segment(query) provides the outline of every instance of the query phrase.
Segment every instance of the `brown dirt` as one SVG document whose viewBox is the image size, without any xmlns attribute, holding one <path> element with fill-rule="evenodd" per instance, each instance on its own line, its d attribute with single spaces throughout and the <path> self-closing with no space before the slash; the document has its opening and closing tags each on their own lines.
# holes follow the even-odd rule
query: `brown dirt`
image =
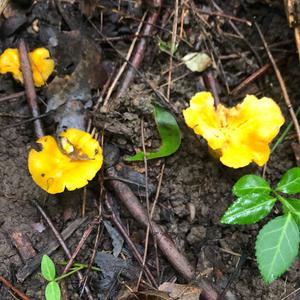
<svg viewBox="0 0 300 300">
<path fill-rule="evenodd" d="M 204 141 L 195 137 L 187 128 L 183 128 L 183 140 L 180 150 L 172 156 L 162 160 L 149 161 L 149 176 L 152 183 L 156 185 L 161 166 L 165 162 L 165 169 L 159 201 L 155 214 L 155 220 L 164 226 L 177 245 L 186 255 L 199 272 L 207 272 L 208 279 L 220 291 L 224 288 L 235 268 L 239 257 L 231 253 L 245 254 L 248 258 L 230 287 L 230 291 L 234 296 L 227 295 L 228 299 L 281 299 L 299 287 L 299 260 L 279 279 L 270 285 L 264 285 L 253 257 L 255 238 L 262 223 L 249 226 L 226 226 L 220 224 L 220 218 L 233 200 L 231 188 L 235 181 L 242 175 L 250 172 L 260 174 L 261 170 L 253 165 L 238 171 L 228 169 L 221 165 L 210 156 Z M 27 168 L 27 156 L 30 143 L 34 141 L 33 125 L 29 123 L 24 125 L 2 130 L 0 134 L 0 170 L 1 174 L 0 205 L 0 274 L 11 281 L 33 299 L 42 299 L 43 290 L 45 283 L 38 270 L 23 283 L 17 282 L 15 275 L 25 262 L 18 252 L 11 239 L 12 232 L 17 231 L 27 236 L 37 253 L 41 253 L 48 243 L 56 238 L 30 200 L 36 200 L 41 203 L 59 230 L 63 230 L 73 220 L 80 217 L 81 199 L 81 192 L 59 196 L 48 196 L 32 181 Z M 123 156 L 140 147 L 140 118 L 143 114 L 145 121 L 145 136 L 147 146 L 156 148 L 159 142 L 152 117 L 149 113 L 150 91 L 138 78 L 125 97 L 114 102 L 114 112 L 106 113 L 97 113 L 94 117 L 94 124 L 100 130 L 104 124 L 108 125 L 105 134 L 107 142 L 117 145 Z M 258 1 L 248 1 L 247 7 L 250 15 L 255 15 L 267 38 L 269 44 L 291 40 L 274 53 L 284 56 L 281 69 L 288 85 L 289 92 L 295 107 L 299 106 L 299 66 L 294 44 L 292 31 L 288 27 L 282 6 L 270 6 L 266 3 Z M 147 79 L 158 85 L 165 82 L 166 76 L 161 76 L 162 71 L 168 69 L 169 56 L 158 51 L 156 41 L 154 38 L 149 45 L 142 70 Z M 286 170 L 296 164 L 290 144 L 296 137 L 291 136 L 292 140 L 285 140 L 270 158 L 266 174 L 271 183 L 275 183 Z M 200 84 L 198 75 L 190 73 L 184 79 L 175 82 L 172 88 L 172 104 L 179 116 L 182 108 L 186 107 L 189 99 L 197 90 Z M 227 79 L 231 87 L 235 86 L 257 68 L 257 63 L 251 53 L 246 57 L 251 64 L 246 64 L 244 59 L 225 60 L 223 65 Z M 289 120 L 286 108 L 273 72 L 269 71 L 260 82 L 264 89 L 263 93 L 276 99 Z M 225 38 L 221 43 L 213 42 L 217 52 L 224 55 L 233 53 L 234 50 L 241 52 L 250 50 L 238 39 Z M 29 116 L 29 110 L 23 97 L 15 101 L 0 103 L 1 112 L 21 114 Z M 125 223 L 129 224 L 132 235 L 142 248 L 144 233 L 121 206 L 120 213 Z M 97 214 L 94 204 L 97 198 L 97 185 L 95 181 L 88 190 L 88 216 L 91 221 Z M 239 24 L 240 28 L 252 45 L 261 48 L 261 42 L 256 31 L 251 27 Z M 190 42 L 198 38 L 202 26 L 192 16 L 186 29 Z M 0 90 L 2 94 L 10 94 L 19 91 L 20 87 L 11 83 L 11 78 L 1 76 L 0 81 Z M 88 263 L 93 247 L 94 233 L 84 246 L 79 257 L 79 261 Z M 67 242 L 70 248 L 74 250 L 86 227 L 82 225 Z M 77 299 L 78 284 L 75 278 L 68 281 L 69 299 Z M 226 95 L 222 74 L 217 70 L 216 75 L 220 84 L 220 94 L 223 102 L 229 105 L 230 101 Z M 27 36 L 30 44 L 39 45 L 42 40 L 22 29 L 15 36 Z M 107 45 L 103 45 L 104 56 L 115 61 L 121 61 Z M 98 250 L 110 250 L 111 246 L 108 235 L 104 233 L 103 239 Z M 5 286 L 0 285 L 0 299 L 6 300 L 13 299 Z M 99 279 L 97 273 L 92 276 L 91 286 L 96 299 Z M 166 261 L 162 260 L 162 269 L 166 269 L 165 279 L 176 274 L 168 265 Z M 16 123 L 16 119 L 0 117 L 1 127 Z M 175 56 L 179 58 L 192 49 L 182 44 Z M 11 38 L 6 38 L 1 44 L 0 51 L 15 44 Z M 175 79 L 185 73 L 186 69 L 182 67 L 174 71 L 172 75 Z M 66 259 L 61 249 L 51 256 L 56 260 Z M 35 223 L 43 223 L 47 228 L 41 233 L 34 229 Z M 118 34 L 119 25 L 113 22 L 105 24 Z M 258 50 L 264 63 L 269 62 L 264 51 Z M 143 169 L 143 163 L 129 164 L 139 171 Z M 230 12 L 236 1 L 229 1 L 226 12 Z M 116 43 L 120 49 L 127 49 L 129 43 Z M 224 31 L 230 31 L 226 21 L 222 21 L 221 25 Z M 78 15 L 77 7 L 70 6 L 71 14 Z M 53 132 L 53 127 L 46 123 L 47 131 Z M 83 33 L 91 27 L 84 23 Z M 239 17 L 247 17 L 241 9 Z M 154 248 L 150 248 L 150 258 L 154 253 Z M 122 26 L 128 27 L 133 20 Z M 254 84 L 250 86 L 255 89 L 258 85 Z M 108 13 L 105 18 L 113 18 Z M 104 31 L 109 32 L 109 28 L 104 27 Z M 168 29 L 173 28 L 170 21 Z M 288 298 L 297 300 L 297 296 Z"/>
</svg>

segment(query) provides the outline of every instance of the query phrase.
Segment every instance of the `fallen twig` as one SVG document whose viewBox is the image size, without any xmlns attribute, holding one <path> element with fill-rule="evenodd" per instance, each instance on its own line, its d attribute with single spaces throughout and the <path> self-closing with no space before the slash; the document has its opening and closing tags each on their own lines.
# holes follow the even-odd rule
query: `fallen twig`
<svg viewBox="0 0 300 300">
<path fill-rule="evenodd" d="M 269 58 L 271 62 L 276 75 L 281 88 L 284 99 L 292 119 L 297 135 L 298 140 L 298 144 L 300 144 L 300 129 L 298 121 L 294 110 L 290 100 L 284 80 L 278 67 L 276 61 L 275 61 L 271 52 L 269 48 L 262 32 L 257 22 L 253 22 L 256 27 L 261 39 L 263 43 Z"/>
<path fill-rule="evenodd" d="M 131 44 L 127 54 L 126 59 L 119 70 L 112 83 L 108 90 L 105 98 L 104 101 L 102 109 L 106 110 L 108 105 L 108 101 L 119 79 L 122 75 L 126 67 L 134 49 L 135 45 L 137 41 L 137 36 L 139 35 L 143 25 L 146 15 L 145 13 L 140 23 L 136 32 L 136 35 Z"/>
<path fill-rule="evenodd" d="M 249 84 L 264 74 L 272 65 L 271 63 L 268 63 L 266 64 L 257 70 L 244 80 L 236 87 L 232 90 L 230 94 L 234 96 L 238 95 L 242 90 L 246 88 Z M 278 62 L 283 59 L 281 58 L 276 61 Z"/>
<path fill-rule="evenodd" d="M 144 269 L 146 276 L 151 283 L 154 287 L 158 287 L 158 286 L 155 279 L 150 271 L 146 265 L 143 266 L 143 259 L 133 242 L 129 236 L 126 230 L 118 216 L 115 213 L 113 207 L 113 200 L 112 195 L 108 193 L 106 198 L 105 201 L 106 208 L 108 209 L 109 217 L 114 224 L 118 229 L 124 238 L 127 244 L 131 250 L 133 254 L 133 255 L 138 262 Z"/>
<path fill-rule="evenodd" d="M 212 72 L 212 70 L 208 69 L 208 70 L 204 72 L 202 76 L 205 84 L 206 88 L 211 91 L 214 98 L 214 104 L 215 108 L 217 107 L 220 102 L 218 93 L 216 83 L 216 81 Z"/>
<path fill-rule="evenodd" d="M 30 298 L 26 296 L 23 292 L 16 288 L 10 281 L 6 279 L 2 276 L 0 274 L 0 282 L 1 282 L 10 289 L 19 297 L 23 300 L 30 300 Z"/>
<path fill-rule="evenodd" d="M 35 121 L 40 119 L 44 117 L 46 117 L 53 113 L 55 111 L 49 111 L 49 112 L 42 114 L 38 115 L 40 116 L 29 118 L 23 121 L 17 122 L 13 124 L 11 124 L 4 126 L 1 127 L 1 130 L 5 130 L 11 128 L 16 127 L 29 123 L 33 121 L 35 122 Z"/>
<path fill-rule="evenodd" d="M 170 51 L 169 62 L 168 83 L 167 92 L 167 96 L 168 102 L 170 99 L 171 89 L 172 79 L 173 59 L 173 55 L 175 51 L 176 43 L 177 31 L 178 21 L 178 17 L 179 5 L 178 0 L 175 0 L 174 15 L 172 31 L 171 47 Z"/>
<path fill-rule="evenodd" d="M 236 16 L 226 14 L 222 12 L 211 11 L 207 11 L 203 10 L 197 8 L 197 12 L 201 14 L 212 16 L 220 17 L 226 19 L 232 20 L 237 22 L 244 23 L 249 26 L 253 25 L 252 24 L 252 22 L 246 19 L 236 17 Z"/>
<path fill-rule="evenodd" d="M 189 281 L 193 279 L 195 274 L 195 271 L 193 267 L 187 260 L 179 251 L 169 237 L 162 230 L 156 223 L 152 222 L 152 234 L 156 236 L 159 247 L 166 256 L 170 262 L 174 267 L 185 279 Z M 117 196 L 130 212 L 135 219 L 142 225 L 146 228 L 148 225 L 148 219 L 147 212 L 131 190 L 125 183 L 118 181 L 112 180 L 108 182 L 113 188 Z M 106 170 L 108 176 L 114 177 L 117 176 L 117 173 L 113 167 Z"/>
<path fill-rule="evenodd" d="M 46 213 L 38 203 L 34 200 L 32 200 L 32 201 L 37 208 L 45 219 L 52 230 L 63 249 L 69 259 L 73 258 L 69 249 L 65 243 L 61 235 L 55 227 L 54 225 Z M 89 288 L 86 284 L 84 288 L 89 300 L 93 300 L 93 297 Z M 80 271 L 78 271 L 77 274 L 78 277 L 80 282 L 82 282 L 84 277 Z"/>
<path fill-rule="evenodd" d="M 195 272 L 194 268 L 188 261 L 185 256 L 181 254 L 179 250 L 176 247 L 174 243 L 162 229 L 159 225 L 152 221 L 150 227 L 152 235 L 156 238 L 158 246 L 162 252 L 176 270 L 188 281 L 192 281 L 195 276 Z M 111 180 L 109 183 L 113 189 L 118 198 L 129 211 L 131 214 L 142 226 L 147 227 L 148 225 L 148 218 L 147 213 L 145 209 L 137 198 L 128 186 L 124 183 L 119 181 Z M 217 294 L 209 284 L 201 280 L 202 281 L 198 284 L 205 289 L 202 293 L 203 299 L 211 299 L 209 300 L 217 299 Z M 107 175 L 111 177 L 116 177 L 117 173 L 113 166 L 106 170 Z"/>
<path fill-rule="evenodd" d="M 34 121 L 35 132 L 38 139 L 44 135 L 42 124 L 39 118 L 40 115 L 39 110 L 37 103 L 37 97 L 34 85 L 32 73 L 31 64 L 29 59 L 26 45 L 23 39 L 21 39 L 19 45 L 19 51 L 21 67 L 24 83 L 27 98 L 28 104 L 31 110 L 33 117 L 36 118 Z"/>
<path fill-rule="evenodd" d="M 229 24 L 236 33 L 245 43 L 247 45 L 254 55 L 259 65 L 259 66 L 263 66 L 262 61 L 260 57 L 257 52 L 252 45 L 246 38 L 243 34 L 229 18 L 228 22 Z M 212 0 L 212 3 L 215 8 L 221 13 L 224 13 L 220 6 L 217 5 L 215 1 Z"/>
<path fill-rule="evenodd" d="M 24 282 L 28 276 L 30 276 L 36 269 L 40 267 L 42 256 L 45 254 L 50 255 L 59 247 L 59 243 L 55 240 L 49 242 L 47 246 L 43 251 L 43 252 L 37 255 L 32 259 L 28 260 L 22 268 L 17 271 L 16 278 L 17 278 L 19 282 Z M 71 223 L 68 227 L 63 230 L 61 234 L 63 240 L 67 240 L 87 219 L 88 218 L 83 218 L 81 219 L 77 219 Z"/>
<path fill-rule="evenodd" d="M 142 265 L 142 269 L 139 276 L 136 287 L 137 291 L 143 274 L 143 273 L 146 262 L 148 252 L 149 232 L 150 232 L 151 220 L 150 207 L 149 198 L 148 187 L 149 189 L 148 182 L 148 166 L 146 149 L 145 145 L 144 130 L 144 121 L 142 117 L 141 122 L 141 135 L 142 145 L 144 156 L 144 160 L 145 176 L 144 174 L 145 180 L 145 185 L 146 203 L 147 211 L 146 209 L 148 219 L 148 223 L 146 233 L 144 252 Z"/>
<path fill-rule="evenodd" d="M 130 84 L 134 78 L 136 73 L 136 69 L 139 69 L 143 60 L 147 44 L 147 38 L 141 38 L 138 43 L 136 47 L 135 52 L 132 59 L 131 58 L 131 63 L 126 72 L 123 76 L 123 80 L 120 84 L 115 96 L 117 98 L 121 97 L 128 88 Z M 155 24 L 160 13 L 161 1 L 156 1 L 155 7 L 157 8 L 150 12 L 143 29 L 140 35 L 146 36 L 150 36 L 152 32 L 154 23 Z"/>
<path fill-rule="evenodd" d="M 69 270 L 73 264 L 75 259 L 83 245 L 87 239 L 89 237 L 95 226 L 95 225 L 99 223 L 99 219 L 97 218 L 90 223 L 88 227 L 84 232 L 81 239 L 72 255 L 64 269 L 63 274 L 66 274 Z"/>
<path fill-rule="evenodd" d="M 13 99 L 16 99 L 20 97 L 25 96 L 25 92 L 22 91 L 22 92 L 15 93 L 10 95 L 4 96 L 0 98 L 0 103 Z"/>
</svg>

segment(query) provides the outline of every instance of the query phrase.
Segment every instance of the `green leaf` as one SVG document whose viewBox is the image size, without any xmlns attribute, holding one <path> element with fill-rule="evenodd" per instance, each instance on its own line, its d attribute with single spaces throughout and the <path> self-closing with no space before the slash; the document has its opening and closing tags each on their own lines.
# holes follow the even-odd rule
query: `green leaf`
<svg viewBox="0 0 300 300">
<path fill-rule="evenodd" d="M 266 216 L 272 209 L 277 199 L 270 196 L 271 195 L 261 194 L 257 194 L 253 193 L 253 194 L 246 195 L 239 198 L 230 206 L 222 218 L 220 223 L 229 224 L 252 224 L 257 222 Z"/>
<path fill-rule="evenodd" d="M 54 262 L 52 260 L 48 255 L 43 255 L 41 264 L 41 268 L 42 274 L 45 279 L 49 281 L 51 281 L 55 280 L 56 275 L 56 271 Z"/>
<path fill-rule="evenodd" d="M 294 219 L 300 228 L 300 199 L 290 198 L 284 198 L 285 201 L 283 203 L 283 210 L 285 214 L 291 213 Z"/>
<path fill-rule="evenodd" d="M 158 39 L 158 45 L 161 51 L 166 53 L 170 55 L 174 55 L 178 48 L 179 44 L 180 43 L 175 43 L 175 45 L 172 41 L 168 41 L 166 42 L 159 38 Z"/>
<path fill-rule="evenodd" d="M 294 194 L 300 192 L 300 169 L 299 167 L 295 167 L 290 169 L 283 175 L 276 188 L 276 190 L 285 193 Z"/>
<path fill-rule="evenodd" d="M 58 283 L 54 281 L 52 281 L 46 286 L 45 293 L 46 300 L 60 300 L 61 298 L 61 291 Z"/>
<path fill-rule="evenodd" d="M 172 154 L 177 151 L 180 146 L 181 142 L 181 133 L 178 125 L 175 118 L 171 113 L 159 106 L 154 106 L 154 115 L 156 123 L 162 142 L 161 147 L 156 151 L 147 153 L 147 160 L 168 156 Z M 125 158 L 125 160 L 130 161 L 136 161 L 144 159 L 144 152 L 139 152 L 132 156 Z"/>
<path fill-rule="evenodd" d="M 267 181 L 262 178 L 262 177 L 254 175 L 245 175 L 238 180 L 233 187 L 232 192 L 238 197 L 253 193 L 265 194 L 269 194 L 271 190 L 271 189 Z"/>
<path fill-rule="evenodd" d="M 267 283 L 271 283 L 286 271 L 294 261 L 297 255 L 299 247 L 299 229 L 291 214 L 277 217 L 265 225 L 260 231 L 256 241 L 256 255 L 259 268 L 265 282 Z"/>
</svg>

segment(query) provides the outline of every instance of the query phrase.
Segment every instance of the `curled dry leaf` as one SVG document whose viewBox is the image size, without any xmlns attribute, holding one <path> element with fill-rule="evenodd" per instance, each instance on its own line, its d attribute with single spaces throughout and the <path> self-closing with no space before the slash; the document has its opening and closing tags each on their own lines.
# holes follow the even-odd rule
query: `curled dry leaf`
<svg viewBox="0 0 300 300">
<path fill-rule="evenodd" d="M 202 291 L 200 288 L 193 286 L 178 284 L 170 282 L 165 282 L 159 286 L 159 291 L 167 292 L 169 295 L 170 299 L 187 300 L 196 300 L 200 299 L 200 295 Z"/>
<path fill-rule="evenodd" d="M 205 53 L 201 52 L 200 53 L 194 52 L 195 53 L 190 53 L 186 55 L 182 58 L 182 60 L 185 64 L 187 68 L 191 70 L 193 72 L 202 72 L 208 68 L 212 63 L 212 61 L 210 57 Z"/>
</svg>

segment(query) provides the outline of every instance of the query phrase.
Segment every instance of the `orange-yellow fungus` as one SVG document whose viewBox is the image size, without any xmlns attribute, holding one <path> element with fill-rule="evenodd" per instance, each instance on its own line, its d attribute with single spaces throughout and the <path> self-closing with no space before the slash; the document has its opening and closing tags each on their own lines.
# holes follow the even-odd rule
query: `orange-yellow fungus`
<svg viewBox="0 0 300 300">
<path fill-rule="evenodd" d="M 74 128 L 70 128 L 61 133 L 59 137 L 60 141 L 58 142 L 51 136 L 45 136 L 37 140 L 38 149 L 31 149 L 29 153 L 28 162 L 29 171 L 36 184 L 46 191 L 51 194 L 61 193 L 66 189 L 70 191 L 80 188 L 88 184 L 88 181 L 93 179 L 98 171 L 102 167 L 103 159 L 102 150 L 97 140 L 93 139 L 89 133 Z"/>
<path fill-rule="evenodd" d="M 38 48 L 33 51 L 29 53 L 29 56 L 31 64 L 34 83 L 36 87 L 40 87 L 44 85 L 50 76 L 53 72 L 54 68 L 54 61 L 50 57 L 49 51 L 44 48 Z M 11 73 L 16 80 L 23 83 L 23 76 L 21 70 L 19 54 L 18 49 L 13 49 L 9 48 L 4 51 L 0 57 L 0 73 L 2 74 Z"/>
<path fill-rule="evenodd" d="M 284 118 L 279 107 L 274 100 L 265 97 L 258 99 L 252 95 L 247 95 L 243 102 L 229 109 L 221 104 L 214 108 L 214 99 L 210 92 L 199 92 L 190 101 L 190 106 L 183 111 L 186 124 L 193 129 L 195 133 L 203 137 L 207 141 L 210 148 L 220 155 L 220 159 L 223 164 L 229 167 L 236 168 L 244 167 L 253 161 L 260 166 L 264 165 L 268 161 L 270 153 L 269 144 L 279 132 L 280 128 L 284 123 Z"/>
</svg>

